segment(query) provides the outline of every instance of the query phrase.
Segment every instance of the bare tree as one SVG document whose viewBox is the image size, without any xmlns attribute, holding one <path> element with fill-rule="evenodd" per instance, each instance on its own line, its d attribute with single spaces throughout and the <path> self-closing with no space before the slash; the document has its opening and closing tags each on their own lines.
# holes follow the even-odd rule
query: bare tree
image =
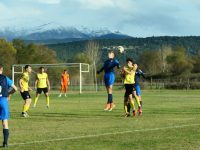
<svg viewBox="0 0 200 150">
<path fill-rule="evenodd" d="M 86 54 L 90 60 L 90 64 L 91 64 L 93 68 L 93 72 L 91 72 L 95 75 L 93 75 L 96 88 L 96 92 L 98 90 L 97 88 L 97 84 L 96 69 L 97 71 L 96 66 L 96 64 L 100 61 L 101 55 L 101 51 L 99 49 L 99 43 L 96 41 L 92 40 L 88 42 L 86 46 Z"/>
</svg>

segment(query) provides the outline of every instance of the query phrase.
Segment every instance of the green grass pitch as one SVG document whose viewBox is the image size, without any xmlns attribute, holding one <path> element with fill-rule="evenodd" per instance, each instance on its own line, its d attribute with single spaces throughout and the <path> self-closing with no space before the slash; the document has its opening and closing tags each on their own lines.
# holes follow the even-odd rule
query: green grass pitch
<svg viewBox="0 0 200 150">
<path fill-rule="evenodd" d="M 45 108 L 45 100 L 42 94 L 38 102 L 37 108 L 31 108 L 29 112 L 30 118 L 24 118 L 20 117 L 23 101 L 18 93 L 13 95 L 10 102 L 9 101 L 11 114 L 9 122 L 10 133 L 9 144 L 9 149 L 29 150 L 33 149 L 44 150 L 46 149 L 55 150 L 63 149 L 68 150 L 131 150 L 135 149 L 140 150 L 200 150 L 200 91 L 174 91 L 162 90 L 160 91 L 143 91 L 143 116 L 134 118 L 131 117 L 127 118 L 123 117 L 123 91 L 114 91 L 114 99 L 117 107 L 111 112 L 107 112 L 103 111 L 104 106 L 107 98 L 105 92 L 93 93 L 78 95 L 80 94 L 71 94 L 67 97 L 58 98 L 58 94 L 52 94 L 50 97 L 50 109 Z M 32 98 L 34 98 L 34 93 L 32 93 Z"/>
</svg>

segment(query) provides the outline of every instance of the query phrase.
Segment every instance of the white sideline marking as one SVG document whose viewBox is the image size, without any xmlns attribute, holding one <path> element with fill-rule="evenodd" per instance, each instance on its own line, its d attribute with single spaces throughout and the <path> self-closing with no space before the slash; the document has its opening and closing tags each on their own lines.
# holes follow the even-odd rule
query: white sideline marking
<svg viewBox="0 0 200 150">
<path fill-rule="evenodd" d="M 140 132 L 157 131 L 158 130 L 173 129 L 178 128 L 188 127 L 195 126 L 200 126 L 200 124 L 191 124 L 187 125 L 174 126 L 164 127 L 158 128 L 146 129 L 132 130 L 117 132 L 113 132 L 100 134 L 92 135 L 86 135 L 71 137 L 61 138 L 48 140 L 34 141 L 27 142 L 21 143 L 17 143 L 9 144 L 9 146 L 25 145 L 29 144 L 42 143 L 51 142 L 58 141 L 73 140 L 88 138 L 94 137 L 98 137 L 102 136 L 111 135 L 123 134 L 127 133 Z"/>
</svg>

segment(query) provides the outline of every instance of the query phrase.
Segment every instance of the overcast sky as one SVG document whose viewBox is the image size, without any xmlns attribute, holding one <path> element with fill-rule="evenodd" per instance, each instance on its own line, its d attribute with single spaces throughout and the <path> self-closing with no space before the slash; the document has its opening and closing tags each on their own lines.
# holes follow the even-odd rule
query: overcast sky
<svg viewBox="0 0 200 150">
<path fill-rule="evenodd" d="M 54 25 L 70 26 L 77 27 L 84 26 L 90 28 L 107 28 L 113 31 L 118 31 L 136 37 L 158 36 L 167 35 L 176 35 L 180 36 L 187 35 L 200 35 L 200 0 L 0 0 L 0 28 L 11 27 L 23 28 L 41 26 L 39 25 L 50 23 Z"/>
</svg>

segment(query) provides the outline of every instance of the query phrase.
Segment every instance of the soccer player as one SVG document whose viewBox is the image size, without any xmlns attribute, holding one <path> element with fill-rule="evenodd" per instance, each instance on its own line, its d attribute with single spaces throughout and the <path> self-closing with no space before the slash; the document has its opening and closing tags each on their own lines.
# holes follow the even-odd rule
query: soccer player
<svg viewBox="0 0 200 150">
<path fill-rule="evenodd" d="M 69 79 L 69 75 L 67 71 L 68 70 L 64 70 L 61 76 L 61 82 L 60 95 L 57 97 L 61 97 L 62 95 L 62 91 L 65 92 L 65 98 L 67 95 L 68 87 L 70 83 Z"/>
<path fill-rule="evenodd" d="M 127 107 L 128 103 L 129 103 L 132 109 L 133 116 L 136 116 L 136 112 L 133 99 L 133 94 L 138 104 L 139 109 L 139 113 L 141 113 L 142 109 L 141 111 L 141 106 L 139 102 L 139 98 L 137 96 L 135 92 L 135 73 L 137 69 L 137 64 L 134 64 L 132 59 L 128 58 L 127 59 L 127 66 L 124 67 L 123 70 L 125 74 L 125 76 L 124 83 L 126 92 L 125 93 L 124 104 L 125 116 L 129 116 L 130 115 L 127 109 Z"/>
<path fill-rule="evenodd" d="M 113 85 L 115 80 L 115 76 L 114 69 L 115 67 L 120 68 L 119 63 L 119 61 L 113 57 L 115 57 L 115 55 L 113 51 L 112 51 L 108 53 L 108 60 L 105 61 L 103 67 L 98 71 L 97 72 L 98 74 L 104 70 L 105 74 L 104 75 L 104 81 L 106 88 L 108 96 L 108 100 L 106 106 L 104 110 L 107 110 L 112 111 L 112 110 L 115 106 L 113 102 L 113 97 L 112 93 Z"/>
<path fill-rule="evenodd" d="M 4 65 L 0 64 L 0 117 L 2 121 L 3 131 L 3 136 L 4 140 L 3 143 L 3 147 L 7 147 L 8 145 L 8 141 L 9 133 L 8 124 L 9 114 L 8 97 L 9 95 L 15 93 L 13 92 L 17 91 L 17 88 L 10 79 L 2 74 L 3 72 L 3 66 Z M 10 86 L 13 89 L 9 91 Z"/>
<path fill-rule="evenodd" d="M 142 73 L 142 69 L 141 71 L 138 67 L 135 74 L 135 87 L 136 95 L 138 96 L 141 107 L 142 107 L 141 91 L 140 86 L 140 80 L 141 76 L 146 79 L 146 78 L 143 72 Z M 130 104 L 129 103 L 127 107 L 129 108 L 127 109 L 130 114 Z M 142 112 L 139 112 L 139 115 L 142 115 Z M 134 90 L 133 93 L 134 95 Z"/>
<path fill-rule="evenodd" d="M 28 113 L 27 113 L 30 107 L 31 103 L 32 99 L 31 101 L 31 95 L 30 97 L 29 91 L 33 90 L 29 87 L 29 75 L 32 71 L 32 69 L 30 65 L 26 65 L 24 68 L 24 72 L 23 72 L 19 81 L 20 92 L 23 99 L 24 99 L 24 103 L 22 113 L 22 117 L 29 117 Z"/>
<path fill-rule="evenodd" d="M 138 97 L 139 98 L 141 107 L 142 107 L 141 91 L 140 85 L 140 81 L 141 77 L 142 77 L 146 79 L 145 75 L 144 75 L 143 71 L 138 68 L 137 69 L 135 75 L 135 84 L 136 94 Z"/>
<path fill-rule="evenodd" d="M 45 72 L 44 67 L 40 67 L 39 69 L 39 73 L 37 73 L 36 77 L 35 86 L 36 90 L 37 88 L 36 95 L 34 102 L 34 106 L 32 107 L 36 107 L 37 102 L 41 93 L 43 92 L 45 94 L 46 100 L 46 105 L 48 109 L 49 107 L 49 95 L 48 91 L 50 90 L 50 83 L 48 78 L 48 74 L 46 73 Z"/>
</svg>

